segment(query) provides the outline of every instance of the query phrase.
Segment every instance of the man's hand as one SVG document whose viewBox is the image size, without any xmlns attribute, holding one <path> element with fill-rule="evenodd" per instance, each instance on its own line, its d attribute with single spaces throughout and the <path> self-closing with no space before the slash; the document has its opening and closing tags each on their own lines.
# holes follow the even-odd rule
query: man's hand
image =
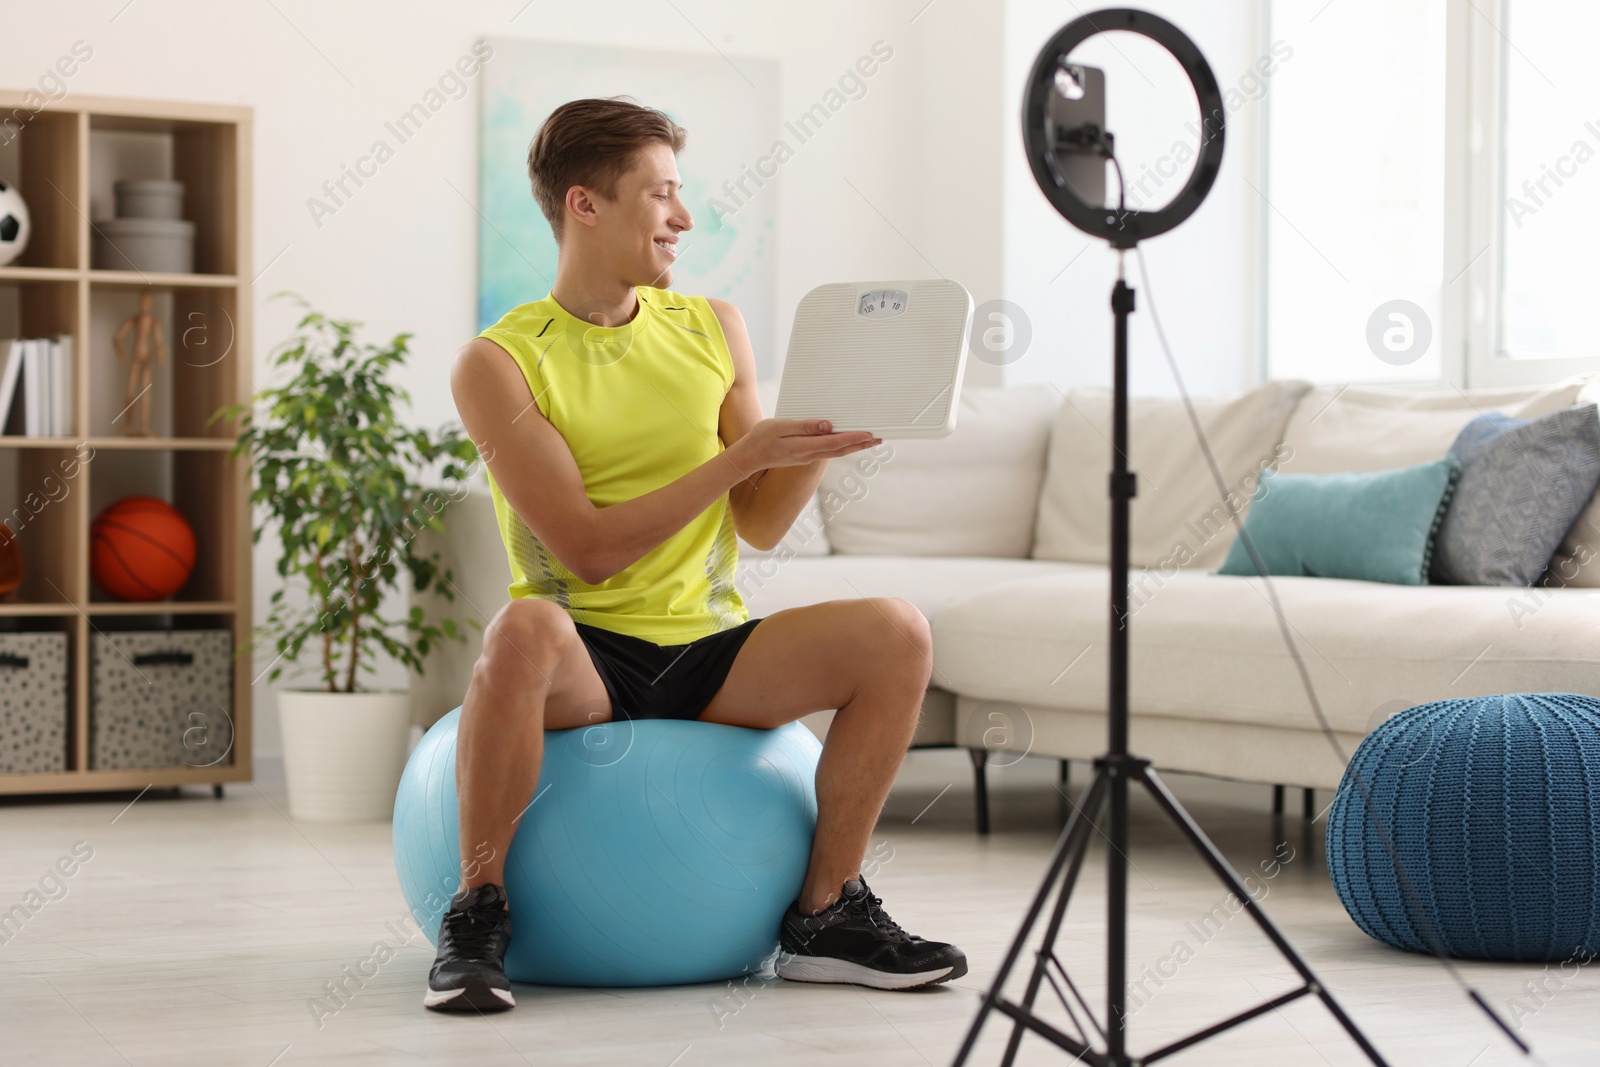
<svg viewBox="0 0 1600 1067">
<path fill-rule="evenodd" d="M 760 420 L 727 450 L 730 458 L 742 472 L 750 473 L 770 468 L 800 466 L 857 452 L 881 443 L 881 439 L 866 431 L 832 433 L 829 420 L 777 419 Z"/>
</svg>

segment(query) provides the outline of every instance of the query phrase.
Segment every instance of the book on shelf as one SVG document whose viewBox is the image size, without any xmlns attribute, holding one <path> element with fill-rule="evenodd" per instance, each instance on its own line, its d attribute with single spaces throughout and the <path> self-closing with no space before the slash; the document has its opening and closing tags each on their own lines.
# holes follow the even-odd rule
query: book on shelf
<svg viewBox="0 0 1600 1067">
<path fill-rule="evenodd" d="M 4 365 L 0 367 L 0 434 L 26 436 L 53 436 L 69 434 L 72 420 L 73 367 L 71 334 L 60 334 L 46 338 L 13 338 L 2 341 Z"/>
<path fill-rule="evenodd" d="M 64 436 L 72 434 L 73 386 L 73 339 L 71 334 L 57 334 L 51 340 L 54 365 L 52 379 L 54 404 L 53 409 L 52 434 Z"/>
</svg>

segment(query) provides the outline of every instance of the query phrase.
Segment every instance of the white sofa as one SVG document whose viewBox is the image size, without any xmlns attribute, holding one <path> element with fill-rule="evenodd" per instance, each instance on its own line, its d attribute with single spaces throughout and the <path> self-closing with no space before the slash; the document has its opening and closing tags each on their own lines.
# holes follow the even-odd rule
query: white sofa
<svg viewBox="0 0 1600 1067">
<path fill-rule="evenodd" d="M 1102 390 L 1031 385 L 965 391 L 954 434 L 938 441 L 896 441 L 832 462 L 815 500 L 778 547 L 763 554 L 742 543 L 737 582 L 752 617 L 835 598 L 899 595 L 917 605 L 933 625 L 934 670 L 914 746 L 955 745 L 972 750 L 979 789 L 979 829 L 986 829 L 983 763 L 994 751 L 1080 761 L 1104 750 L 1107 672 L 1109 396 Z M 1259 579 L 1214 575 L 1234 537 L 1178 400 L 1136 397 L 1132 407 L 1130 461 L 1140 475 L 1131 552 L 1132 744 L 1159 768 L 1310 789 L 1336 786 L 1344 766 L 1316 724 Z M 1428 700 L 1516 691 L 1600 691 L 1600 552 L 1600 503 L 1592 501 L 1551 566 L 1554 585 L 1530 589 L 1388 585 L 1358 581 L 1282 577 L 1274 580 L 1324 712 L 1347 754 L 1388 714 Z M 1399 467 L 1443 456 L 1460 428 L 1482 410 L 1532 416 L 1600 397 L 1600 382 L 1575 380 L 1540 389 L 1418 394 L 1273 381 L 1241 397 L 1197 401 L 1230 487 L 1245 504 L 1263 467 L 1310 474 Z M 478 485 L 445 512 L 446 533 L 421 535 L 455 572 L 458 600 L 451 606 L 430 593 L 413 598 L 432 616 L 444 611 L 486 622 L 506 600 L 509 573 L 486 486 Z M 466 644 L 448 643 L 413 680 L 417 721 L 426 726 L 461 701 L 480 644 L 474 632 Z M 806 720 L 823 737 L 832 711 Z M 763 410 L 773 411 L 773 383 L 763 388 Z"/>
</svg>

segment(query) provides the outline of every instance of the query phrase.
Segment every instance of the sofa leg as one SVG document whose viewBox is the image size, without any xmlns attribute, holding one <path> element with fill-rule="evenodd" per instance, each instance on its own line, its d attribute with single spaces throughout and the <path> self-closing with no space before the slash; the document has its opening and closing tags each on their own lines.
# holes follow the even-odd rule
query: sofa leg
<svg viewBox="0 0 1600 1067">
<path fill-rule="evenodd" d="M 1272 815 L 1276 816 L 1280 816 L 1284 813 L 1285 801 L 1285 786 L 1281 785 L 1273 785 Z"/>
<path fill-rule="evenodd" d="M 1060 821 L 1063 826 L 1069 821 L 1071 811 L 1073 806 L 1070 795 L 1070 761 L 1062 758 L 1059 762 L 1058 783 L 1058 806 Z"/>
<path fill-rule="evenodd" d="M 1316 813 L 1315 789 L 1306 787 L 1303 791 L 1303 817 L 1308 822 L 1314 820 Z"/>
<path fill-rule="evenodd" d="M 987 750 L 982 748 L 968 749 L 974 771 L 976 822 L 976 832 L 981 835 L 987 835 L 990 829 L 986 775 L 986 766 Z"/>
</svg>

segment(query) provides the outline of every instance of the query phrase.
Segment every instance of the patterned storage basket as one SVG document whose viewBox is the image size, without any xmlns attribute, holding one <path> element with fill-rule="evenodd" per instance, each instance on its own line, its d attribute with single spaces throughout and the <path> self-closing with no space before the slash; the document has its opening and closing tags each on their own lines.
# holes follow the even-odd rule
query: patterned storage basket
<svg viewBox="0 0 1600 1067">
<path fill-rule="evenodd" d="M 61 632 L 0 634 L 0 773 L 33 773 L 58 772 L 66 769 L 66 727 L 70 714 L 67 685 L 67 635 Z"/>
<path fill-rule="evenodd" d="M 187 765 L 201 767 L 231 764 L 234 735 L 231 713 L 231 633 L 223 629 L 93 633 L 91 640 L 91 768 L 122 769 Z"/>
</svg>

